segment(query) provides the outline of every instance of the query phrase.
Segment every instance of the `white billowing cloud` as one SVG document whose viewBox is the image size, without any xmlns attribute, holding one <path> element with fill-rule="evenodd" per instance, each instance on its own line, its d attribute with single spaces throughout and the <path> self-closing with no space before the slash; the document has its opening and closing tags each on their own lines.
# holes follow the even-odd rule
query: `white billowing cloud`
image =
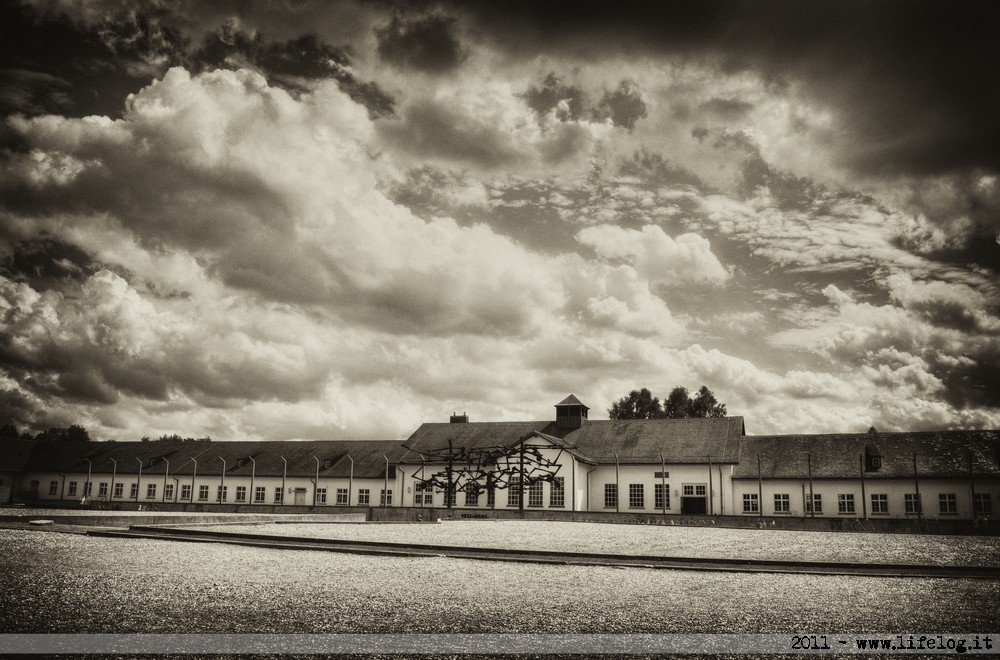
<svg viewBox="0 0 1000 660">
<path fill-rule="evenodd" d="M 668 286 L 686 282 L 700 282 L 721 283 L 729 278 L 729 273 L 712 252 L 709 241 L 696 234 L 690 233 L 682 234 L 675 239 L 666 234 L 660 226 L 646 225 L 640 230 L 628 229 L 614 225 L 598 225 L 580 230 L 576 235 L 578 241 L 593 248 L 602 258 L 613 260 L 623 260 L 633 264 L 639 274 L 654 284 Z"/>
<path fill-rule="evenodd" d="M 280 428 L 280 437 L 340 437 L 406 434 L 445 399 L 460 407 L 463 397 L 498 415 L 532 409 L 526 402 L 555 396 L 528 366 L 542 344 L 557 336 L 568 345 L 672 336 L 679 326 L 645 277 L 631 265 L 588 261 L 574 254 L 541 256 L 482 225 L 461 226 L 449 218 L 423 219 L 389 200 L 380 187 L 395 165 L 374 154 L 378 139 L 365 112 L 329 83 L 296 100 L 249 71 L 218 71 L 195 76 L 177 68 L 131 98 L 123 119 L 17 118 L 13 125 L 40 156 L 14 185 L 39 187 L 46 200 L 42 214 L 12 217 L 20 242 L 53 233 L 108 266 L 56 292 L 4 279 L 4 335 L 12 338 L 6 358 L 27 409 L 21 422 L 42 425 L 56 418 L 39 410 L 58 400 L 62 419 L 76 415 L 92 424 L 95 437 L 126 437 L 171 432 L 222 438 L 264 437 Z M 40 176 L 52 167 L 45 153 L 89 164 L 73 177 Z M 375 424 L 376 410 L 393 417 Z"/>
</svg>

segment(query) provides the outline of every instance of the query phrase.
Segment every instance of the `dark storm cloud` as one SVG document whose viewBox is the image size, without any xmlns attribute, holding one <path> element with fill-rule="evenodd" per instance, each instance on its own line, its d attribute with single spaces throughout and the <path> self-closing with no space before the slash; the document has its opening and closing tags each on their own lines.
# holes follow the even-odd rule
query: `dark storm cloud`
<svg viewBox="0 0 1000 660">
<path fill-rule="evenodd" d="M 351 58 L 347 49 L 334 47 L 310 33 L 284 42 L 269 41 L 259 33 L 250 34 L 240 29 L 237 23 L 229 22 L 207 36 L 201 46 L 191 56 L 194 65 L 203 71 L 220 67 L 229 68 L 248 67 L 260 70 L 271 83 L 293 91 L 307 91 L 310 82 L 331 78 L 336 80 L 344 92 L 369 109 L 372 116 L 392 115 L 394 100 L 374 83 L 358 80 L 350 71 Z"/>
<path fill-rule="evenodd" d="M 560 120 L 578 120 L 584 116 L 586 100 L 583 90 L 577 86 L 564 84 L 561 78 L 554 73 L 549 73 L 539 86 L 533 86 L 524 93 L 524 97 L 527 103 L 539 116 L 543 117 L 558 107 L 560 103 L 565 103 L 564 107 L 556 112 Z"/>
<path fill-rule="evenodd" d="M 465 115 L 434 101 L 427 100 L 415 103 L 406 108 L 401 121 L 386 122 L 378 125 L 378 129 L 400 147 L 416 154 L 434 156 L 491 168 L 514 164 L 521 158 L 509 135 L 487 122 Z"/>
<path fill-rule="evenodd" d="M 633 82 L 624 79 L 615 90 L 605 92 L 601 100 L 594 109 L 594 117 L 600 120 L 610 119 L 614 124 L 631 130 L 639 119 L 645 118 L 648 112 L 640 91 Z"/>
<path fill-rule="evenodd" d="M 699 111 L 710 113 L 725 121 L 734 121 L 742 118 L 755 107 L 752 103 L 738 99 L 728 98 L 721 98 L 715 97 L 703 103 L 699 106 Z"/>
<path fill-rule="evenodd" d="M 689 185 L 704 190 L 708 187 L 693 173 L 671 162 L 660 154 L 643 150 L 634 153 L 632 158 L 625 160 L 620 164 L 619 173 L 623 175 L 637 177 L 649 183 L 660 185 Z"/>
<path fill-rule="evenodd" d="M 462 47 L 455 33 L 455 19 L 444 15 L 436 14 L 429 16 L 409 19 L 396 15 L 389 24 L 375 30 L 379 54 L 384 60 L 402 68 L 409 68 L 434 73 L 443 73 L 455 68 L 464 58 Z"/>
<path fill-rule="evenodd" d="M 464 8 L 484 36 L 513 54 L 527 58 L 556 51 L 596 58 L 602 53 L 666 53 L 719 66 L 728 71 L 755 70 L 778 86 L 790 81 L 800 83 L 811 97 L 839 108 L 843 126 L 855 137 L 840 154 L 850 165 L 871 172 L 943 172 L 974 165 L 1000 171 L 1000 68 L 996 67 L 995 33 L 1000 21 L 1000 3 L 965 0 L 944 3 L 937 0 L 850 0 L 824 3 L 777 0 L 768 2 L 712 0 L 678 3 L 568 1 L 454 3 L 457 12 Z"/>
<path fill-rule="evenodd" d="M 0 274 L 14 280 L 27 282 L 34 290 L 41 291 L 61 287 L 64 282 L 85 279 L 103 267 L 88 254 L 77 246 L 52 238 L 43 238 L 35 240 L 22 241 L 10 247 L 11 251 L 7 256 L 0 255 Z"/>
</svg>

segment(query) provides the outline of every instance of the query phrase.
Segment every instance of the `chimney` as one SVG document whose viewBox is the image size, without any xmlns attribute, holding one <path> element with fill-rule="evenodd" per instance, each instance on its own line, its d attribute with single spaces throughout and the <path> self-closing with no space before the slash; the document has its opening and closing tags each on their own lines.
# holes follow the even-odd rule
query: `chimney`
<svg viewBox="0 0 1000 660">
<path fill-rule="evenodd" d="M 458 415 L 453 412 L 450 418 L 450 423 L 468 423 L 469 421 L 468 415 L 464 411 L 462 415 Z"/>
</svg>

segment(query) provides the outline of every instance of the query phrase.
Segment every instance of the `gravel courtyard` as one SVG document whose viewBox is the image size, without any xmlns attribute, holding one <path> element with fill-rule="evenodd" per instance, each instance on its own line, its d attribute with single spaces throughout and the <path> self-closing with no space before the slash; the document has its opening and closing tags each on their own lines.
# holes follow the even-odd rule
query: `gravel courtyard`
<svg viewBox="0 0 1000 660">
<path fill-rule="evenodd" d="M 460 546 L 572 551 L 638 555 L 787 560 L 1000 566 L 1000 537 L 948 536 L 740 529 L 537 521 L 463 521 L 428 524 L 280 524 L 197 526 L 202 529 L 270 535 Z"/>
<path fill-rule="evenodd" d="M 623 633 L 734 632 L 968 632 L 997 630 L 1000 623 L 995 580 L 935 579 L 720 573 L 495 563 L 441 558 L 393 558 L 134 539 L 110 539 L 16 530 L 0 530 L 0 631 L 5 632 L 537 632 Z M 591 537 L 639 534 L 634 527 L 587 525 Z M 533 529 L 486 523 L 494 534 L 530 535 Z M 364 533 L 389 526 L 329 526 L 322 527 Z M 460 528 L 408 526 L 416 535 Z M 750 538 L 777 545 L 764 533 Z M 540 537 L 547 529 L 538 525 L 533 532 Z"/>
</svg>

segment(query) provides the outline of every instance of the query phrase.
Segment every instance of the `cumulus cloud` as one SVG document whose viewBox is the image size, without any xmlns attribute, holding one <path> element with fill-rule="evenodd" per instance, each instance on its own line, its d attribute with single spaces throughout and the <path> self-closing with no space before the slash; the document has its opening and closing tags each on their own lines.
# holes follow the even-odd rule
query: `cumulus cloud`
<svg viewBox="0 0 1000 660">
<path fill-rule="evenodd" d="M 577 233 L 577 240 L 591 247 L 602 257 L 609 259 L 625 260 L 634 264 L 638 272 L 650 281 L 658 285 L 670 286 L 685 282 L 699 282 L 720 283 L 728 279 L 729 273 L 712 252 L 709 242 L 697 234 L 683 234 L 673 238 L 669 236 L 658 226 L 648 225 L 637 231 L 611 225 L 598 225 L 586 228 Z"/>
</svg>

